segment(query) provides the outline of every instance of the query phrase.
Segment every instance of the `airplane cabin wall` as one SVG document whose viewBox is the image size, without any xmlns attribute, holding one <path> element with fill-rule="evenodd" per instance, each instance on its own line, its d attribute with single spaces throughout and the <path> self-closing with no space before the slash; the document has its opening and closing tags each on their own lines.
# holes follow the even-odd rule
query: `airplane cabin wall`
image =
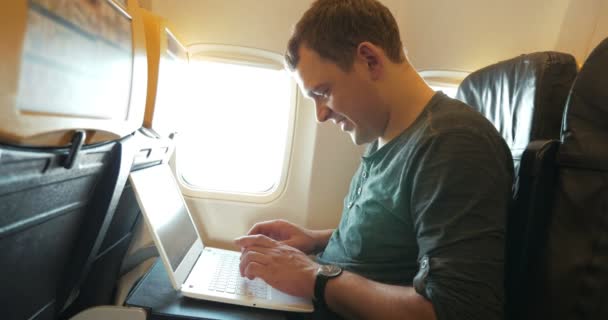
<svg viewBox="0 0 608 320">
<path fill-rule="evenodd" d="M 443 0 L 424 1 L 414 0 L 399 1 L 398 17 L 404 42 L 408 50 L 411 61 L 418 70 L 437 70 L 448 69 L 471 72 L 490 64 L 513 57 L 520 54 L 538 51 L 556 50 L 573 54 L 580 64 L 587 57 L 594 28 L 598 20 L 606 20 L 607 0 L 517 0 L 505 1 L 463 0 L 459 1 Z"/>
<path fill-rule="evenodd" d="M 471 72 L 489 64 L 525 53 L 548 50 L 557 50 L 572 53 L 581 64 L 595 44 L 608 34 L 608 0 L 513 0 L 509 1 L 465 0 L 458 1 L 446 0 L 421 1 L 417 0 L 381 0 L 393 13 L 397 19 L 410 60 L 418 70 L 457 70 Z M 188 197 L 187 202 L 206 241 L 217 246 L 230 246 L 230 240 L 244 233 L 254 222 L 274 218 L 285 218 L 309 227 L 320 228 L 335 227 L 339 221 L 343 201 L 351 176 L 359 162 L 362 148 L 353 146 L 349 137 L 331 124 L 315 124 L 314 105 L 298 93 L 296 125 L 288 182 L 284 193 L 276 200 L 268 204 L 241 203 Z M 197 43 L 224 44 L 258 48 L 282 54 L 294 24 L 313 0 L 253 0 L 140 0 L 143 6 L 169 19 L 183 42 L 187 45 Z"/>
</svg>

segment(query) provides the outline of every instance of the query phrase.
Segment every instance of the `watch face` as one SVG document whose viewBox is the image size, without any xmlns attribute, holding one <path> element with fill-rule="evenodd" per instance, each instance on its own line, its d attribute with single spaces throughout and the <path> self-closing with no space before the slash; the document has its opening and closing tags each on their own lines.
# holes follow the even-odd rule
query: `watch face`
<svg viewBox="0 0 608 320">
<path fill-rule="evenodd" d="M 341 274 L 342 270 L 339 266 L 333 265 L 321 265 L 319 268 L 318 273 L 323 275 L 324 276 L 329 277 L 333 277 L 337 276 Z"/>
</svg>

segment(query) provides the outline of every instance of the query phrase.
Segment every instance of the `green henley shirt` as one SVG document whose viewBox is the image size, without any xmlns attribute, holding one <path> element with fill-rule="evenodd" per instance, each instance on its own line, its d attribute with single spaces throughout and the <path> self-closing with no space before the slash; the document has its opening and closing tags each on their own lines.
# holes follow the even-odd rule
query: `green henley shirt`
<svg viewBox="0 0 608 320">
<path fill-rule="evenodd" d="M 353 178 L 345 200 L 341 221 L 324 250 L 318 257 L 319 262 L 335 264 L 370 279 L 384 283 L 414 286 L 417 292 L 431 301 L 439 320 L 471 319 L 490 320 L 504 318 L 503 273 L 506 217 L 513 180 L 513 167 L 511 154 L 506 144 L 492 124 L 480 114 L 462 102 L 437 92 L 412 125 L 379 150 L 376 142 L 369 146 Z"/>
</svg>

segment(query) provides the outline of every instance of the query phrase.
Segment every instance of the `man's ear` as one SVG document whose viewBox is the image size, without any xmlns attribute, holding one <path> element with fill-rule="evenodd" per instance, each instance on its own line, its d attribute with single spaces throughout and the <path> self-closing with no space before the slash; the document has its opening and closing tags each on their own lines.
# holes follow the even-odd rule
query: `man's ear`
<svg viewBox="0 0 608 320">
<path fill-rule="evenodd" d="M 375 80 L 379 78 L 383 72 L 384 65 L 381 56 L 382 53 L 378 47 L 369 42 L 363 42 L 358 45 L 357 50 L 357 57 L 366 64 L 368 70 L 373 80 Z"/>
</svg>

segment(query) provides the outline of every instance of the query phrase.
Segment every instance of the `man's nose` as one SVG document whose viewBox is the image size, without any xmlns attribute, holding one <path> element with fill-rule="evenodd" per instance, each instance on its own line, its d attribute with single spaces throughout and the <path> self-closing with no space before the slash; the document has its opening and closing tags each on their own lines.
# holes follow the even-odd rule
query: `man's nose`
<svg viewBox="0 0 608 320">
<path fill-rule="evenodd" d="M 315 104 L 316 112 L 316 117 L 318 122 L 324 122 L 328 120 L 330 115 L 331 115 L 331 109 L 330 109 L 326 106 L 323 104 Z"/>
</svg>

